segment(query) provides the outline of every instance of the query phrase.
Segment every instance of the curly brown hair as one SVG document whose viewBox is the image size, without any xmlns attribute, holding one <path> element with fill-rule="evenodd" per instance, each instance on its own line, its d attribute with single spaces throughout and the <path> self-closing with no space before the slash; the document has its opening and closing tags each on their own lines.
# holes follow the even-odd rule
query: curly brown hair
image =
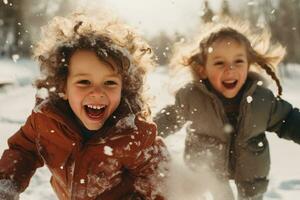
<svg viewBox="0 0 300 200">
<path fill-rule="evenodd" d="M 145 101 L 143 93 L 144 78 L 148 68 L 152 67 L 154 63 L 152 59 L 152 52 L 149 46 L 128 27 L 117 21 L 109 21 L 93 23 L 92 19 L 81 14 L 74 14 L 68 18 L 59 17 L 53 20 L 49 25 L 44 28 L 44 38 L 39 42 L 35 51 L 35 58 L 39 61 L 42 77 L 35 82 L 37 89 L 45 88 L 49 91 L 48 100 L 54 103 L 61 100 L 61 94 L 63 94 L 69 70 L 68 67 L 72 55 L 78 50 L 87 50 L 95 52 L 98 58 L 102 61 L 110 64 L 112 59 L 117 66 L 115 70 L 122 76 L 122 89 L 121 102 L 116 111 L 118 115 L 125 116 L 130 113 L 137 114 L 145 118 L 149 115 L 149 108 Z M 49 33 L 54 33 L 54 35 L 49 35 Z"/>
<path fill-rule="evenodd" d="M 277 86 L 278 90 L 278 96 L 282 95 L 282 87 L 280 81 L 275 72 L 276 66 L 282 59 L 285 54 L 285 49 L 279 44 L 270 44 L 270 33 L 266 30 L 260 31 L 259 33 L 255 33 L 251 32 L 250 26 L 246 23 L 241 24 L 238 22 L 230 21 L 226 21 L 226 23 L 222 22 L 219 24 L 209 24 L 202 29 L 207 30 L 199 37 L 201 38 L 197 40 L 200 42 L 197 48 L 187 56 L 184 57 L 183 64 L 185 66 L 189 66 L 191 67 L 194 78 L 198 79 L 202 78 L 199 72 L 199 67 L 205 66 L 209 49 L 215 42 L 225 39 L 232 39 L 245 46 L 247 52 L 247 56 L 249 64 L 249 66 L 254 66 L 263 69 L 275 82 Z"/>
</svg>

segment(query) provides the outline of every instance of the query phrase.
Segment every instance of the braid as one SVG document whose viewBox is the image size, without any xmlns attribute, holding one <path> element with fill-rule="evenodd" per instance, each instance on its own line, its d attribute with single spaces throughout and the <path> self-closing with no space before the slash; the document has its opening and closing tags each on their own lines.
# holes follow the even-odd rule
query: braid
<svg viewBox="0 0 300 200">
<path fill-rule="evenodd" d="M 261 68 L 265 70 L 265 71 L 275 82 L 277 86 L 277 90 L 278 90 L 277 95 L 279 98 L 282 94 L 282 90 L 283 91 L 280 81 L 273 69 L 272 66 L 273 65 L 268 64 L 268 59 L 269 58 L 265 57 L 257 52 L 252 48 L 250 48 L 249 52 L 250 56 L 250 60 L 251 60 L 257 63 Z"/>
<path fill-rule="evenodd" d="M 263 65 L 259 65 L 266 71 L 267 74 L 271 76 L 271 77 L 276 83 L 278 90 L 278 95 L 276 96 L 281 96 L 282 94 L 282 87 L 279 79 L 276 75 L 275 73 L 270 66 L 266 64 L 261 64 Z"/>
</svg>

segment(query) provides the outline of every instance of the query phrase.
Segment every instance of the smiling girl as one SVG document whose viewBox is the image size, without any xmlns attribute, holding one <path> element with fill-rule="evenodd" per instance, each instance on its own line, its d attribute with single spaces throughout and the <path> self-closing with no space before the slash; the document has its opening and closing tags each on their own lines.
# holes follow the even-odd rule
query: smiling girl
<svg viewBox="0 0 300 200">
<path fill-rule="evenodd" d="M 107 200 L 134 199 L 163 199 L 160 189 L 163 178 L 162 166 L 168 155 L 162 140 L 156 138 L 156 126 L 147 120 L 148 109 L 143 98 L 143 79 L 147 68 L 152 66 L 152 55 L 148 45 L 127 26 L 116 20 L 105 20 L 87 16 L 83 14 L 74 14 L 66 18 L 56 17 L 44 29 L 43 39 L 39 42 L 35 50 L 35 56 L 39 61 L 43 77 L 36 82 L 37 88 L 47 90 L 49 94 L 45 99 L 39 98 L 38 103 L 24 125 L 8 141 L 9 148 L 5 150 L 0 161 L 0 199 L 18 199 L 19 194 L 25 190 L 32 176 L 37 168 L 46 165 L 52 173 L 51 184 L 60 200 L 86 200 L 103 199 Z"/>
<path fill-rule="evenodd" d="M 239 200 L 261 200 L 267 188 L 270 165 L 269 147 L 264 131 L 274 132 L 280 137 L 300 143 L 300 117 L 299 110 L 280 98 L 282 90 L 279 80 L 273 70 L 283 57 L 284 49 L 279 45 L 271 45 L 268 34 L 262 33 L 248 35 L 250 28 L 244 25 L 227 23 L 225 24 L 213 24 L 213 27 L 202 27 L 206 35 L 200 39 L 200 43 L 196 50 L 187 57 L 184 64 L 190 68 L 194 76 L 194 81 L 181 88 L 176 94 L 175 104 L 166 107 L 158 113 L 154 120 L 157 124 L 159 134 L 165 137 L 179 130 L 186 122 L 190 122 L 187 128 L 184 157 L 187 164 L 196 171 L 205 167 L 213 171 L 224 185 L 224 191 L 212 191 L 215 200 L 232 200 L 234 197 L 229 185 L 229 180 L 234 180 L 237 186 Z M 278 90 L 278 97 L 274 96 L 272 92 L 263 85 L 262 77 L 250 71 L 255 68 L 259 70 L 263 70 L 276 82 Z M 258 48 L 263 46 L 267 44 L 266 51 Z M 256 42 L 250 40 L 255 37 Z"/>
</svg>

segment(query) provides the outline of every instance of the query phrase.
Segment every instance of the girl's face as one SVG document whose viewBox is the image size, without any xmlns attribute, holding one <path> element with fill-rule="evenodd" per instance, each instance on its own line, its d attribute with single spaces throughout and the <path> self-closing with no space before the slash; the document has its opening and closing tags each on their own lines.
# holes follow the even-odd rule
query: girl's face
<svg viewBox="0 0 300 200">
<path fill-rule="evenodd" d="M 221 39 L 223 40 L 218 40 L 211 45 L 208 50 L 206 64 L 203 69 L 204 75 L 210 82 L 214 88 L 216 90 L 226 98 L 232 98 L 236 96 L 242 87 L 246 80 L 248 72 L 248 65 L 247 53 L 246 49 L 244 45 L 239 43 L 233 39 Z"/>
<path fill-rule="evenodd" d="M 90 130 L 98 130 L 102 127 L 104 123 L 120 104 L 122 85 L 122 77 L 107 63 L 99 60 L 99 59 L 94 52 L 86 50 L 78 50 L 71 56 L 69 67 L 69 72 L 65 89 L 65 98 L 69 103 L 72 110 L 86 128 Z"/>
</svg>

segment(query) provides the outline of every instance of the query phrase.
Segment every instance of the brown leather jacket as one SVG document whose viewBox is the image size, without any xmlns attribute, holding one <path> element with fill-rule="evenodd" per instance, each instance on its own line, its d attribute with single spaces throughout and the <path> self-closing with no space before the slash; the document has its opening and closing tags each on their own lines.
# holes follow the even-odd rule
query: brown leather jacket
<svg viewBox="0 0 300 200">
<path fill-rule="evenodd" d="M 39 109 L 35 109 L 28 118 L 24 126 L 8 140 L 9 149 L 5 150 L 0 161 L 0 180 L 11 180 L 17 187 L 19 193 L 25 190 L 29 183 L 31 177 L 37 168 L 46 165 L 52 173 L 51 182 L 52 186 L 60 200 L 90 200 L 95 199 L 114 200 L 121 199 L 135 192 L 139 192 L 146 199 L 164 199 L 159 194 L 159 185 L 162 181 L 158 167 L 167 157 L 165 146 L 162 141 L 156 137 L 156 126 L 136 117 L 134 121 L 134 127 L 125 127 L 121 128 L 113 127 L 100 132 L 85 142 L 79 133 L 80 129 L 71 116 L 72 114 L 67 110 L 62 110 L 47 103 L 42 105 Z"/>
</svg>

